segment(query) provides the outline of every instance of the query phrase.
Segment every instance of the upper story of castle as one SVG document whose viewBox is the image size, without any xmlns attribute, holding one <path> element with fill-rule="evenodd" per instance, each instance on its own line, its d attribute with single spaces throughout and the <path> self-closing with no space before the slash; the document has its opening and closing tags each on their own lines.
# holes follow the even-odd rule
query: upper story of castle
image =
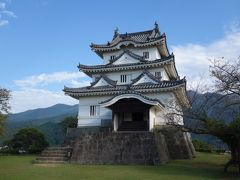
<svg viewBox="0 0 240 180">
<path fill-rule="evenodd" d="M 125 83 L 130 83 L 132 79 L 140 75 L 143 71 L 148 70 L 152 75 L 160 77 L 164 80 L 179 80 L 179 78 L 175 65 L 174 55 L 169 53 L 167 46 L 166 39 L 166 35 L 160 33 L 159 27 L 157 23 L 155 23 L 155 27 L 151 30 L 131 33 L 120 34 L 116 28 L 111 42 L 108 42 L 104 44 L 96 44 L 92 43 L 90 46 L 93 51 L 103 59 L 102 63 L 98 65 L 87 65 L 79 64 L 78 69 L 93 78 L 93 82 L 96 78 L 103 74 L 118 81 L 119 85 L 121 82 L 121 75 L 128 76 L 124 82 Z"/>
<path fill-rule="evenodd" d="M 165 34 L 161 34 L 157 23 L 155 23 L 154 29 L 146 31 L 130 33 L 120 34 L 116 28 L 111 42 L 108 41 L 106 44 L 96 44 L 92 43 L 90 47 L 96 53 L 103 59 L 103 64 L 110 64 L 108 63 L 119 64 L 132 63 L 136 62 L 136 59 L 141 60 L 150 61 L 154 61 L 154 60 L 168 57 L 170 55 L 167 47 Z"/>
<path fill-rule="evenodd" d="M 71 88 L 65 87 L 63 92 L 77 99 L 80 97 L 93 96 L 113 95 L 129 91 L 133 92 L 143 93 L 167 91 L 176 92 L 174 91 L 180 92 L 182 99 L 186 99 L 184 94 L 186 89 L 186 78 L 180 79 L 176 69 L 174 55 L 169 53 L 166 41 L 166 35 L 161 33 L 157 23 L 155 23 L 155 27 L 151 30 L 139 32 L 120 34 L 116 28 L 111 42 L 107 42 L 106 44 L 91 44 L 91 49 L 102 58 L 102 62 L 97 65 L 87 65 L 79 64 L 78 69 L 83 72 L 93 79 L 89 86 L 76 88 Z"/>
</svg>

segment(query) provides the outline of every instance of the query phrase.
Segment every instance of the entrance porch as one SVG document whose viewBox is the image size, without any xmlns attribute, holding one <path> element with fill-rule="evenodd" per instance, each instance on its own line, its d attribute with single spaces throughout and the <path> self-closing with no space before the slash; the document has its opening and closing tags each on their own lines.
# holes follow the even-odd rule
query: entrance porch
<svg viewBox="0 0 240 180">
<path fill-rule="evenodd" d="M 107 101 L 102 103 L 102 106 L 108 108 L 112 110 L 113 118 L 113 129 L 115 132 L 118 131 L 147 131 L 151 130 L 154 126 L 155 124 L 156 112 L 160 110 L 164 107 L 159 101 L 154 99 L 154 100 L 138 94 L 122 94 L 120 95 L 115 97 Z"/>
</svg>

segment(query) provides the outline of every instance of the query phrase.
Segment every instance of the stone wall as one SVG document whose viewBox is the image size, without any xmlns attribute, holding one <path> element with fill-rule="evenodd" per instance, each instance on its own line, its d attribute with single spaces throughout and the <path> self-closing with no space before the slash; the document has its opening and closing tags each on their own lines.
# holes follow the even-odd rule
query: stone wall
<svg viewBox="0 0 240 180">
<path fill-rule="evenodd" d="M 155 132 L 156 135 L 160 134 L 163 135 L 164 138 L 166 142 L 169 155 L 169 158 L 172 159 L 189 159 L 193 157 L 195 153 L 195 150 L 193 146 L 190 138 L 191 138 L 186 132 L 182 132 L 176 128 L 172 127 L 163 127 L 165 128 L 156 129 Z"/>
<path fill-rule="evenodd" d="M 79 134 L 72 144 L 73 148 L 71 159 L 71 163 L 90 164 L 131 164 L 154 165 L 158 165 L 166 162 L 172 159 L 187 159 L 192 158 L 194 151 L 189 143 L 191 143 L 187 134 L 179 131 L 173 128 L 163 128 L 153 132 L 104 132 L 90 133 L 88 132 Z"/>
</svg>

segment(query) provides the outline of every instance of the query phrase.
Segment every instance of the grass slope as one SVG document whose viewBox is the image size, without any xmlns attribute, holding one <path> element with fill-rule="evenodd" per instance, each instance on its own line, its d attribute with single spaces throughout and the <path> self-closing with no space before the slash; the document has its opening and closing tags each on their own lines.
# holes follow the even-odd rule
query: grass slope
<svg viewBox="0 0 240 180">
<path fill-rule="evenodd" d="M 0 156 L 0 179 L 15 180 L 15 179 L 20 180 L 30 179 L 39 180 L 45 179 L 52 180 L 87 179 L 95 179 L 99 180 L 104 179 L 104 180 L 111 179 L 122 179 L 126 180 L 131 179 L 145 179 L 149 180 L 153 179 L 164 180 L 170 180 L 174 179 L 181 180 L 187 180 L 192 179 L 197 180 L 205 179 L 203 180 L 212 179 L 240 179 L 236 168 L 232 168 L 229 173 L 223 173 L 223 164 L 227 161 L 229 157 L 224 155 L 210 154 L 202 153 L 198 153 L 196 158 L 189 160 L 176 160 L 162 166 L 134 166 L 104 165 L 79 165 L 75 164 L 59 165 L 35 165 L 31 163 L 35 158 L 35 156 Z"/>
</svg>

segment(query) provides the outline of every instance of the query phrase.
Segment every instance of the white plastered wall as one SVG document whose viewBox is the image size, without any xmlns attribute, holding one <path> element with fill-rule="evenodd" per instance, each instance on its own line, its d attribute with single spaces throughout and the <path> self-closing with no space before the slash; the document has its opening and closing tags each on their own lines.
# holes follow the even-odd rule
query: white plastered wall
<svg viewBox="0 0 240 180">
<path fill-rule="evenodd" d="M 119 71 L 115 72 L 105 73 L 106 76 L 115 81 L 117 81 L 117 83 L 118 85 L 123 84 L 122 82 L 121 84 L 120 80 L 120 76 L 123 75 L 130 75 L 131 79 L 129 81 L 129 82 L 124 83 L 125 84 L 128 84 L 132 82 L 131 80 L 132 78 L 133 79 L 137 78 L 141 73 L 142 75 L 143 70 L 134 70 L 130 71 Z M 155 72 L 161 72 L 162 78 L 162 80 L 169 80 L 169 78 L 164 68 L 158 67 L 160 68 L 155 68 L 149 69 L 149 72 L 153 75 L 155 75 Z M 100 75 L 94 75 L 93 78 L 93 82 L 95 78 L 95 77 Z"/>
<path fill-rule="evenodd" d="M 100 107 L 99 103 L 112 97 L 110 96 L 105 96 L 101 97 L 95 96 L 93 97 L 80 97 L 79 99 L 79 103 L 78 122 L 78 127 L 89 126 L 101 126 L 101 120 L 104 119 L 112 119 L 112 112 L 111 110 L 106 108 Z M 90 116 L 90 106 L 96 106 L 97 108 L 97 114 L 94 116 Z"/>
<path fill-rule="evenodd" d="M 157 48 L 155 47 L 148 47 L 140 48 L 128 47 L 129 50 L 134 53 L 140 56 L 143 56 L 143 52 L 149 52 L 149 59 L 147 60 L 153 60 L 160 59 L 161 57 Z M 108 64 L 110 59 L 113 55 L 117 57 L 118 56 L 124 51 L 122 50 L 118 50 L 111 52 L 107 52 L 103 53 L 103 64 Z"/>
<path fill-rule="evenodd" d="M 80 97 L 79 100 L 79 104 L 78 123 L 78 127 L 91 126 L 101 126 L 101 120 L 104 119 L 112 119 L 112 112 L 110 109 L 101 107 L 98 103 L 113 97 L 111 96 L 105 96 L 99 97 L 95 96 L 93 97 Z M 170 92 L 158 92 L 156 93 L 150 93 L 144 94 L 142 95 L 146 96 L 150 98 L 157 99 L 166 106 L 165 107 L 164 109 L 160 109 L 153 106 L 150 110 L 149 112 L 150 130 L 156 125 L 162 125 L 166 124 L 167 120 L 166 118 L 166 114 L 174 112 L 175 107 L 181 108 L 179 107 L 177 102 L 174 93 Z M 97 108 L 97 112 L 96 116 L 90 116 L 90 106 L 91 106 L 96 104 Z M 180 124 L 183 124 L 183 120 L 181 116 L 177 116 L 173 118 Z M 129 119 L 125 119 L 125 121 L 127 120 L 131 120 Z M 169 107 L 173 107 L 174 108 L 169 108 Z"/>
<path fill-rule="evenodd" d="M 178 113 L 180 112 L 181 114 L 181 107 L 179 106 L 175 96 L 173 92 L 161 92 L 157 93 L 153 93 L 143 94 L 146 96 L 152 98 L 156 98 L 162 102 L 165 106 L 165 108 L 161 110 L 156 108 L 152 108 L 150 114 L 153 113 L 155 113 L 151 116 L 154 117 L 153 122 L 153 126 L 158 125 L 165 125 L 168 120 L 166 115 L 169 114 Z M 183 120 L 182 116 L 176 116 L 175 114 L 174 118 L 175 122 L 176 122 L 179 124 L 183 124 Z M 177 111 L 176 112 L 176 107 L 179 110 Z"/>
</svg>

